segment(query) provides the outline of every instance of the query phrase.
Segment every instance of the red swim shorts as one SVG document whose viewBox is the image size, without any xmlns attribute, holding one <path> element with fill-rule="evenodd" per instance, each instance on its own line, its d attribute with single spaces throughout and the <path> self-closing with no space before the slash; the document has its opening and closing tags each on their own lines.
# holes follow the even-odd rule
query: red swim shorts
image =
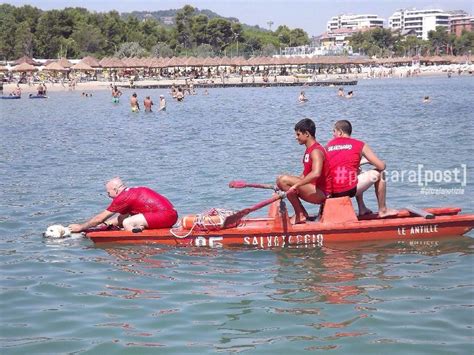
<svg viewBox="0 0 474 355">
<path fill-rule="evenodd" d="M 177 214 L 176 210 L 164 210 L 166 211 L 155 212 L 143 213 L 148 225 L 147 229 L 169 228 L 173 226 L 177 222 L 178 218 L 178 214 Z"/>
</svg>

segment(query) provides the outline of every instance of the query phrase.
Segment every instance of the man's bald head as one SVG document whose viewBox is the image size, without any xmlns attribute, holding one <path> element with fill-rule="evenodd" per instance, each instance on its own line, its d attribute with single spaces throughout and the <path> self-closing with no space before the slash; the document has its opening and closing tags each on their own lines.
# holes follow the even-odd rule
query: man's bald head
<svg viewBox="0 0 474 355">
<path fill-rule="evenodd" d="M 106 183 L 106 190 L 109 196 L 109 197 L 114 198 L 127 187 L 125 185 L 120 177 L 114 177 Z"/>
</svg>

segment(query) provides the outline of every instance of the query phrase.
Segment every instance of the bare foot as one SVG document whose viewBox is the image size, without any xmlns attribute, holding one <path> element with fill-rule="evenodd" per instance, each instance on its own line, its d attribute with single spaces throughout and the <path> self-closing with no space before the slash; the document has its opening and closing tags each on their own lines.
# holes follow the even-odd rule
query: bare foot
<svg viewBox="0 0 474 355">
<path fill-rule="evenodd" d="M 398 214 L 398 210 L 393 209 L 389 209 L 387 208 L 383 210 L 379 210 L 378 214 L 379 218 L 384 218 L 394 216 Z"/>
<path fill-rule="evenodd" d="M 359 210 L 359 214 L 357 215 L 362 216 L 368 215 L 373 213 L 373 211 L 367 208 L 364 208 Z"/>
<path fill-rule="evenodd" d="M 307 217 L 303 215 L 304 216 L 297 216 L 295 215 L 290 218 L 290 223 L 293 225 L 298 224 L 302 224 L 306 222 Z"/>
</svg>

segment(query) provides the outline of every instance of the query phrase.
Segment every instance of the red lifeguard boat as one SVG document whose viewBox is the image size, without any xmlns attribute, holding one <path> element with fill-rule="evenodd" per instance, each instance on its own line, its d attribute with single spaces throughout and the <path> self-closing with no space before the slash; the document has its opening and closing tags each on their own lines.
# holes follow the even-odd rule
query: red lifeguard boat
<svg viewBox="0 0 474 355">
<path fill-rule="evenodd" d="M 251 208 L 243 210 L 227 218 L 219 229 L 215 228 L 205 230 L 201 228 L 190 228 L 185 226 L 169 229 L 146 230 L 135 233 L 121 230 L 109 231 L 91 231 L 85 234 L 95 243 L 144 244 L 152 243 L 168 245 L 220 247 L 227 246 L 247 246 L 259 248 L 287 247 L 296 246 L 319 247 L 327 243 L 344 242 L 357 242 L 433 238 L 464 235 L 474 228 L 474 214 L 458 214 L 462 209 L 454 207 L 400 210 L 397 215 L 389 218 L 378 218 L 377 214 L 368 215 L 358 218 L 354 211 L 350 198 L 346 197 L 327 199 L 321 218 L 316 221 L 308 221 L 302 224 L 291 225 L 282 196 L 274 195 L 274 197 Z M 249 213 L 270 203 L 268 216 L 261 218 L 242 218 Z"/>
</svg>

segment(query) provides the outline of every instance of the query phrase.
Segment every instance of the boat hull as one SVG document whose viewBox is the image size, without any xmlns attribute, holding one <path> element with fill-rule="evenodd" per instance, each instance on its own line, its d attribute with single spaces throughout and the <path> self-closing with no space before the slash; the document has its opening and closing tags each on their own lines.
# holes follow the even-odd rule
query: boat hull
<svg viewBox="0 0 474 355">
<path fill-rule="evenodd" d="M 474 215 L 458 215 L 460 208 L 435 208 L 426 210 L 435 216 L 431 219 L 415 216 L 406 211 L 400 211 L 398 215 L 392 218 L 382 219 L 374 216 L 361 219 L 341 213 L 341 209 L 337 209 L 339 219 L 331 217 L 331 208 L 325 207 L 325 211 L 320 221 L 293 225 L 289 223 L 288 215 L 277 213 L 276 202 L 270 209 L 269 217 L 244 219 L 238 227 L 212 231 L 187 230 L 182 228 L 171 229 L 146 230 L 136 233 L 121 230 L 115 231 L 100 231 L 90 232 L 85 235 L 96 243 L 141 244 L 151 243 L 167 245 L 201 247 L 245 246 L 260 248 L 287 247 L 297 246 L 318 247 L 329 243 L 344 242 L 358 242 L 433 238 L 464 235 L 474 227 Z"/>
</svg>

